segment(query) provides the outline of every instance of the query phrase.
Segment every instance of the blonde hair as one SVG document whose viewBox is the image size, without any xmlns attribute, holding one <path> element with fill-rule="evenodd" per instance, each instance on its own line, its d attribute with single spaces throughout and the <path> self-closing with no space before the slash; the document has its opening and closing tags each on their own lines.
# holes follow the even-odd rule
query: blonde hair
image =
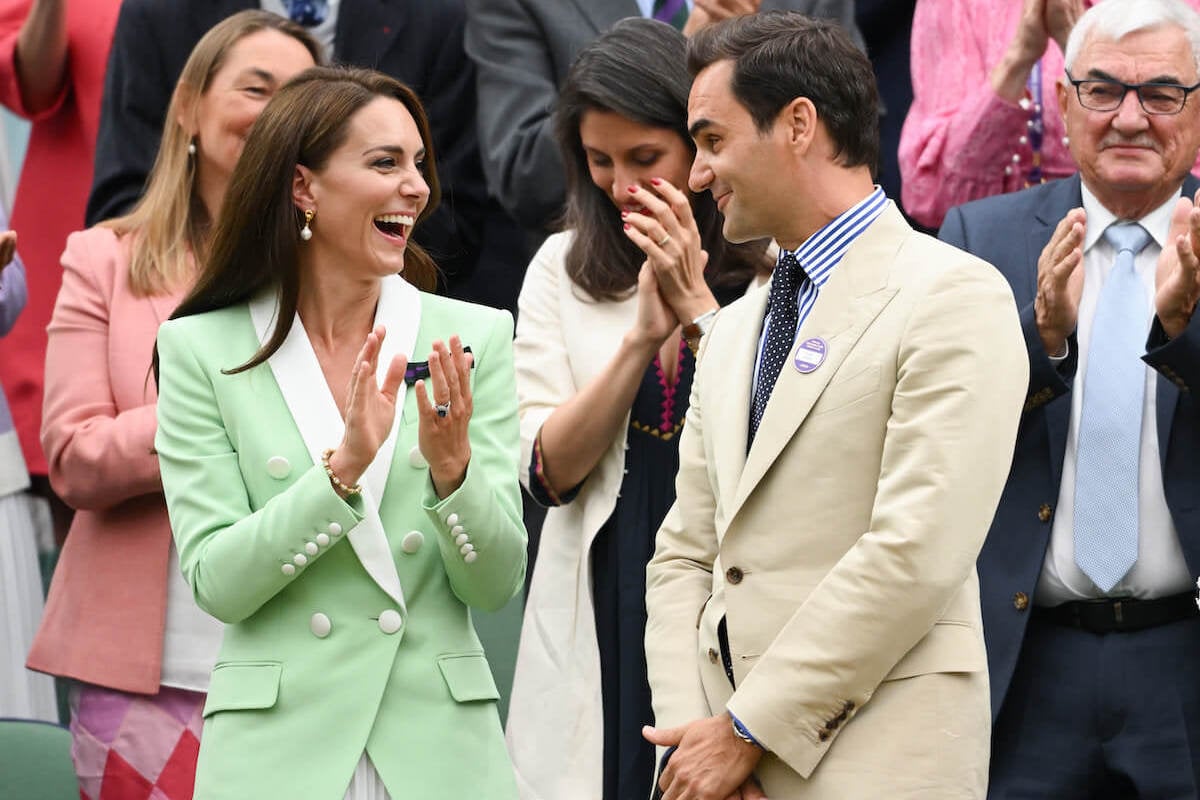
<svg viewBox="0 0 1200 800">
<path fill-rule="evenodd" d="M 129 267 L 129 285 L 135 295 L 148 296 L 170 292 L 186 283 L 194 273 L 194 264 L 203 260 L 207 253 L 210 229 L 214 223 L 195 189 L 195 158 L 188 151 L 191 138 L 179 121 L 202 97 L 225 62 L 231 49 L 246 36 L 265 30 L 275 30 L 299 41 L 310 52 L 316 64 L 324 64 L 322 47 L 307 30 L 288 19 L 266 11 L 251 9 L 232 15 L 216 25 L 196 44 L 183 69 L 164 118 L 162 140 L 142 197 L 128 214 L 100 223 L 121 235 L 133 235 L 132 255 Z"/>
</svg>

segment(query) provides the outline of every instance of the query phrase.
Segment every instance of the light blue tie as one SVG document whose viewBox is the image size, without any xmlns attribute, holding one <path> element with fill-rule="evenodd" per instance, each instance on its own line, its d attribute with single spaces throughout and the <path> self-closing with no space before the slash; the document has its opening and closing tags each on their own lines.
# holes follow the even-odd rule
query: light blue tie
<svg viewBox="0 0 1200 800">
<path fill-rule="evenodd" d="M 1149 326 L 1149 315 L 1144 286 L 1135 269 L 1135 256 L 1149 243 L 1151 236 L 1137 223 L 1113 223 L 1103 234 L 1117 252 L 1115 263 L 1102 288 L 1092 324 L 1079 427 L 1075 491 L 1074 527 L 1076 563 L 1103 593 L 1111 591 L 1136 563 L 1138 548 L 1138 474 L 1146 366 L 1141 359 Z"/>
</svg>

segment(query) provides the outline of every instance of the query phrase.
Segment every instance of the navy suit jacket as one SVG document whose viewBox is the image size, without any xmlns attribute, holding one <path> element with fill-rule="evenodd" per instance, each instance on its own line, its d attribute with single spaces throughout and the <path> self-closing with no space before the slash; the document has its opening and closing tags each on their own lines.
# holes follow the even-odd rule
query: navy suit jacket
<svg viewBox="0 0 1200 800">
<path fill-rule="evenodd" d="M 1058 368 L 1050 362 L 1038 336 L 1033 307 L 1037 275 L 1037 260 L 1059 221 L 1073 208 L 1082 206 L 1081 180 L 1077 175 L 1015 193 L 991 197 L 950 209 L 940 232 L 940 238 L 997 266 L 1014 291 L 1030 359 L 1030 380 L 1009 479 L 978 563 L 991 684 L 993 723 L 1006 695 L 1015 668 L 1049 539 L 1061 479 L 1079 345 L 1072 333 L 1069 358 Z M 1156 319 L 1153 323 L 1143 360 L 1158 373 L 1156 407 L 1165 496 L 1192 576 L 1200 574 L 1200 410 L 1194 395 L 1200 388 L 1200 314 L 1195 314 L 1183 335 L 1168 341 Z M 1183 184 L 1184 195 L 1194 196 L 1200 182 L 1190 174 Z"/>
</svg>

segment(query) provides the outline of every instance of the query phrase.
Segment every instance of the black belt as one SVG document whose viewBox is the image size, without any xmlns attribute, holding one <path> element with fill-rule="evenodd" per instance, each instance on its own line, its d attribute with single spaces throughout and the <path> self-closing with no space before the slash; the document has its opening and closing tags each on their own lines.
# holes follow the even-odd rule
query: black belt
<svg viewBox="0 0 1200 800">
<path fill-rule="evenodd" d="M 1200 616 L 1195 593 L 1187 592 L 1162 598 L 1148 599 L 1122 598 L 1107 598 L 1084 601 L 1073 601 L 1050 607 L 1035 607 L 1032 614 L 1036 618 L 1062 626 L 1071 627 L 1098 634 L 1138 631 Z"/>
</svg>

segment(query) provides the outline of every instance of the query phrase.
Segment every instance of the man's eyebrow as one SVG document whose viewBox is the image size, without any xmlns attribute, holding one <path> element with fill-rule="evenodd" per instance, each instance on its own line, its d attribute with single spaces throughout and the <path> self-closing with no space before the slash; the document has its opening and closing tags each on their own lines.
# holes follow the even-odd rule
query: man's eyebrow
<svg viewBox="0 0 1200 800">
<path fill-rule="evenodd" d="M 1162 74 L 1151 78 L 1142 83 L 1182 85 L 1182 82 L 1177 76 L 1168 74 Z M 1120 82 L 1125 82 L 1120 79 L 1100 69 L 1093 68 L 1088 71 L 1087 75 L 1090 78 Z"/>
<path fill-rule="evenodd" d="M 701 118 L 695 122 L 689 127 L 688 131 L 691 138 L 696 139 L 702 133 L 705 128 L 710 127 L 713 123 L 712 121 L 706 118 Z"/>
</svg>

